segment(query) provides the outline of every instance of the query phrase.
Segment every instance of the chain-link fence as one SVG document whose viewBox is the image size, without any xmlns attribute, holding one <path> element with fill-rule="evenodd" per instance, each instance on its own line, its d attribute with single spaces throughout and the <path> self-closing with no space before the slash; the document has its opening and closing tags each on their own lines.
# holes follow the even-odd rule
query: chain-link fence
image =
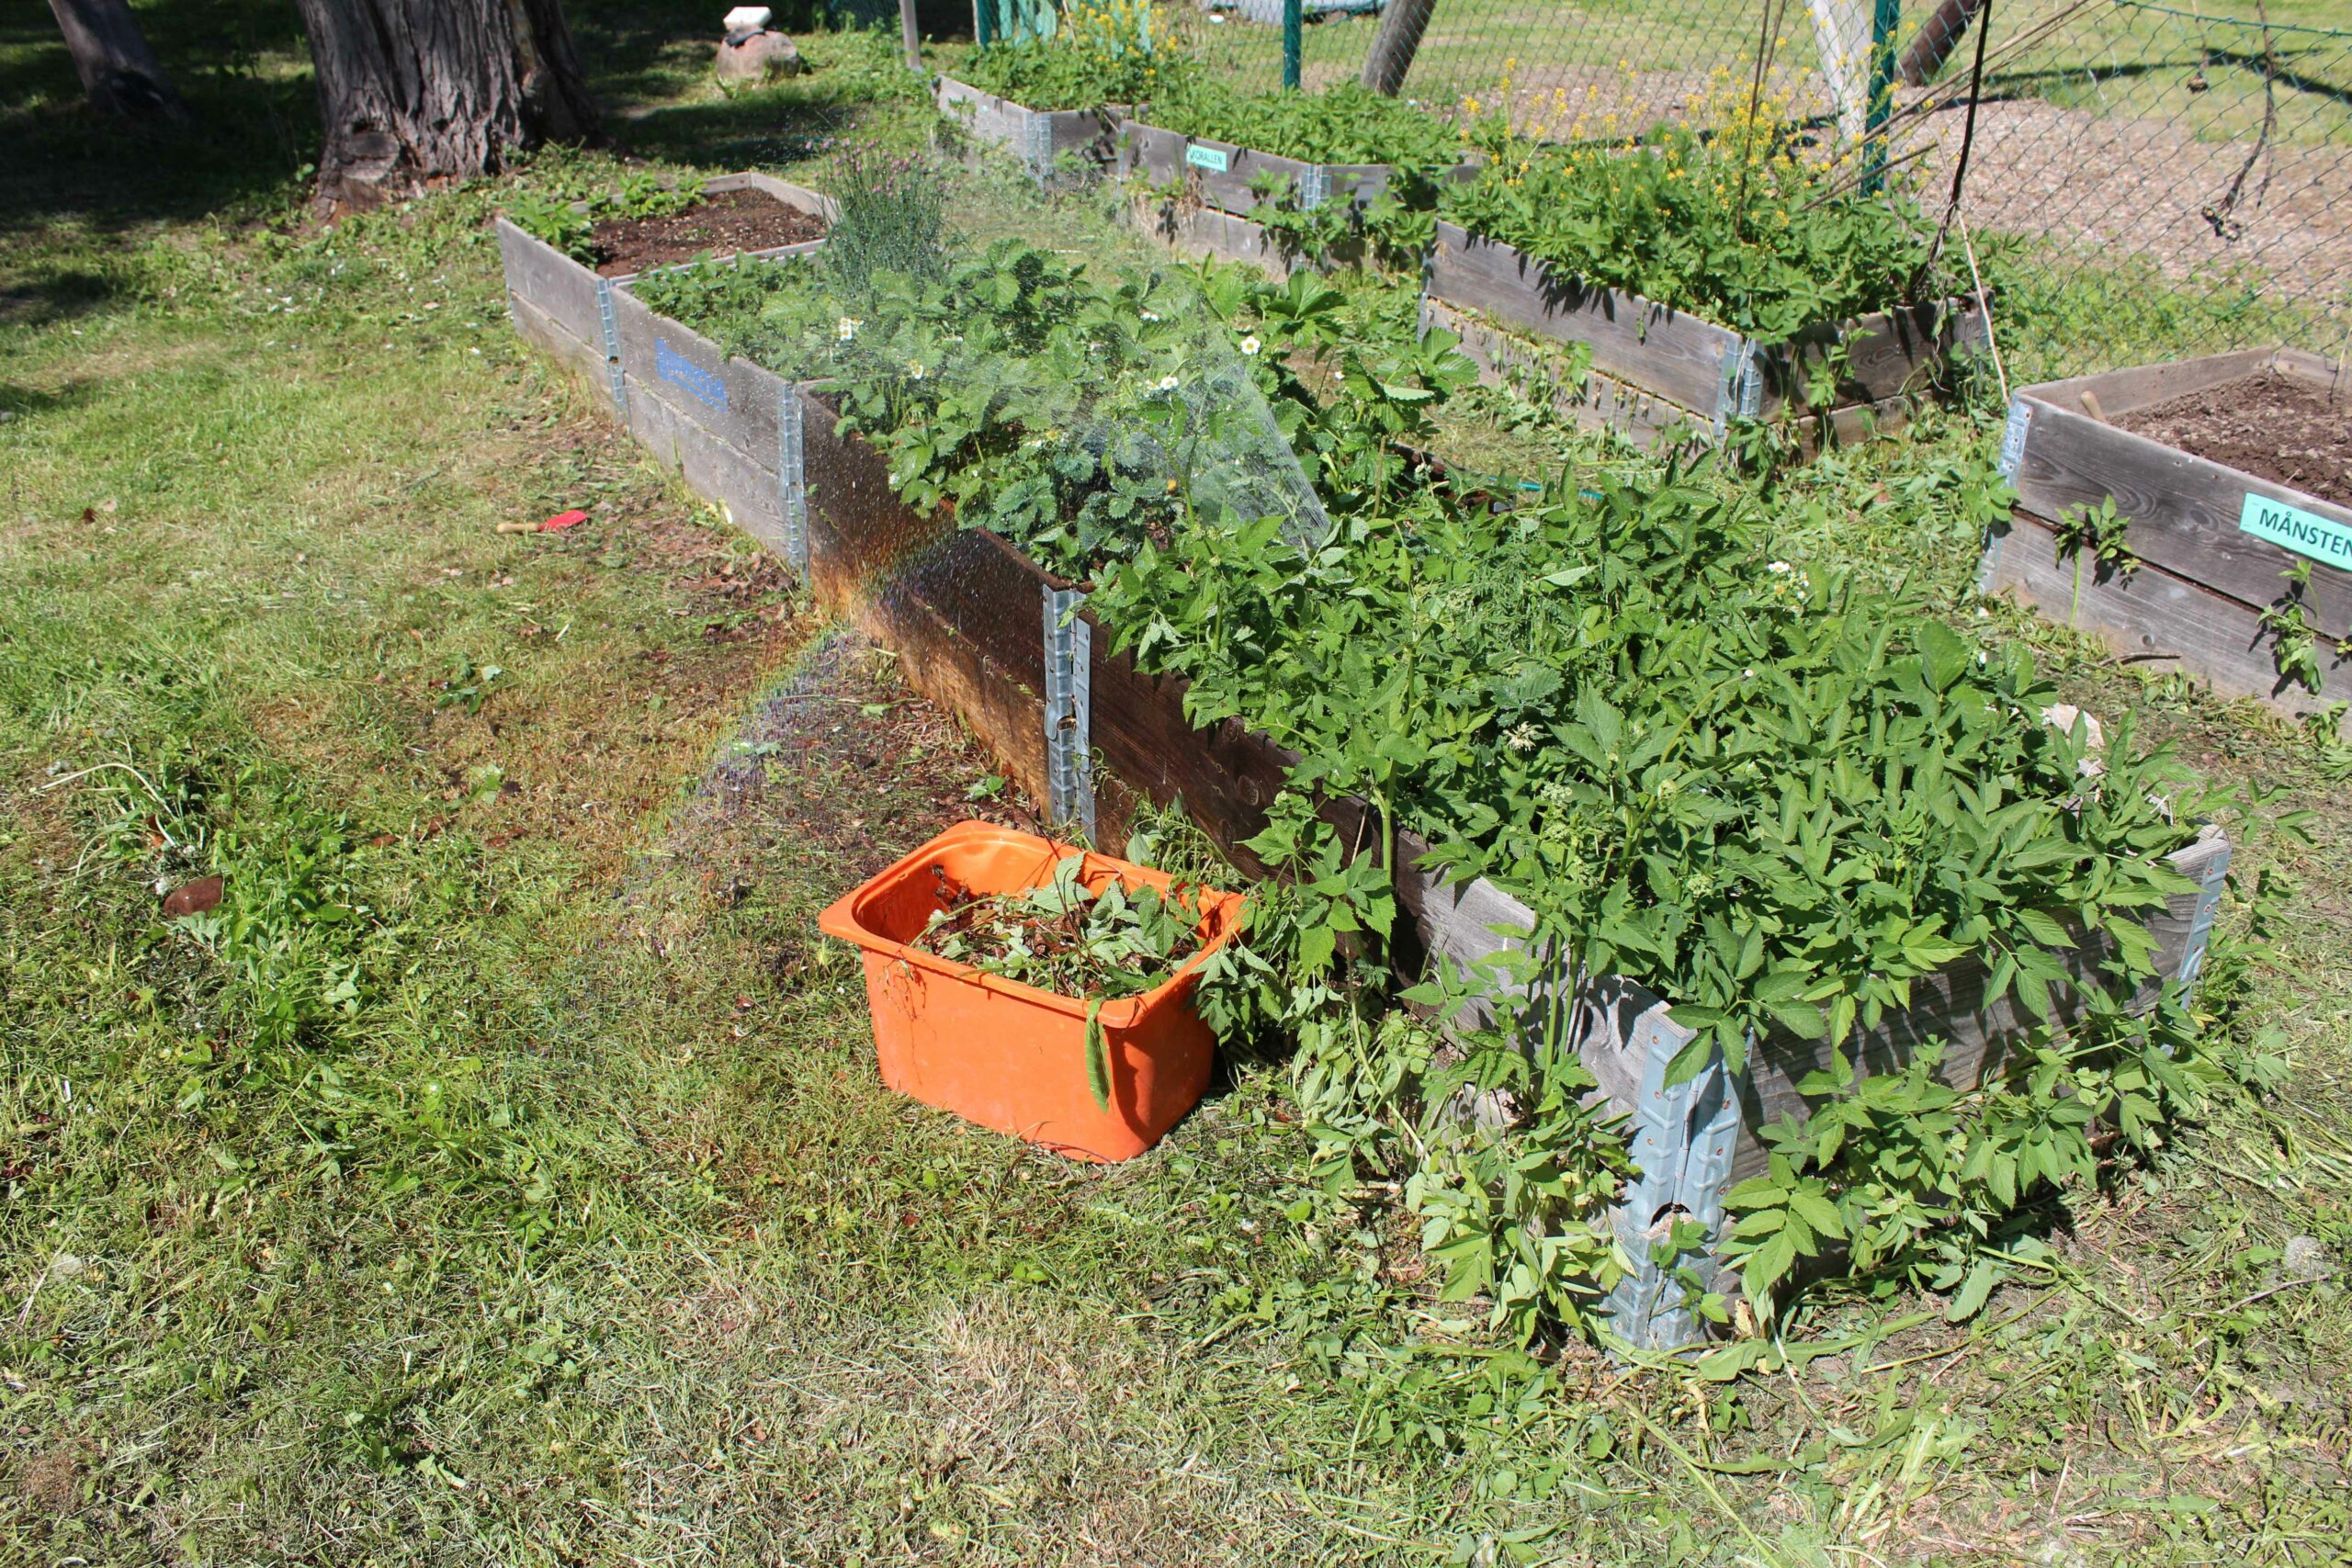
<svg viewBox="0 0 2352 1568">
<path fill-rule="evenodd" d="M 2340 0 L 1434 0 L 1403 92 L 1442 114 L 1501 105 L 1555 140 L 1634 136 L 1660 120 L 1688 120 L 1725 92 L 1758 91 L 1824 145 L 1849 145 L 1874 130 L 1884 136 L 1889 164 L 1917 181 L 1923 203 L 1940 217 L 1975 96 L 1974 131 L 1960 211 L 1967 233 L 2004 246 L 2007 277 L 2058 295 L 2068 289 L 2165 319 L 2167 339 L 2211 349 L 2283 343 L 2340 356 L 2352 343 L 2352 17 Z M 1286 73 L 1283 0 L 1177 0 L 1163 9 L 1166 40 L 1201 59 L 1247 91 L 1280 91 Z M 1357 78 L 1382 24 L 1376 0 L 1306 1 L 1293 70 L 1308 91 Z M 2086 360 L 2101 357 L 2101 333 L 2086 323 Z"/>
</svg>

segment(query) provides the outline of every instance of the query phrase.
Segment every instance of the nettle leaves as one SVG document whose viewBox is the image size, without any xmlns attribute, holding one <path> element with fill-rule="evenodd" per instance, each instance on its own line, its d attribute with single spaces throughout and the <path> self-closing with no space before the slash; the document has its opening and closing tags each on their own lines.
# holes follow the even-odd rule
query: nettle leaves
<svg viewBox="0 0 2352 1568">
<path fill-rule="evenodd" d="M 1775 556 L 1760 513 L 1670 473 L 1645 484 L 1583 474 L 1512 513 L 1449 503 L 1441 490 L 1408 509 L 1359 513 L 1321 550 L 1293 549 L 1270 532 L 1179 539 L 1119 570 L 1094 602 L 1147 667 L 1184 671 L 1196 718 L 1239 717 L 1302 754 L 1300 785 L 1362 795 L 1431 842 L 1437 865 L 1498 881 L 1537 912 L 1532 938 L 1584 975 L 1625 976 L 1668 998 L 1695 1038 L 1672 1075 L 1686 1079 L 1718 1052 L 1736 1069 L 1757 1050 L 1827 1051 L 1833 1069 L 1806 1078 L 1812 1120 L 1774 1133 L 1775 1176 L 1739 1190 L 1724 1246 L 1761 1309 L 1806 1261 L 1842 1251 L 1849 1268 L 1983 1297 L 1975 1260 L 2024 1194 L 2091 1168 L 2085 1117 L 2110 1108 L 2140 1136 L 2192 1087 L 2160 1080 L 2191 1026 L 2177 1006 L 2135 1021 L 2122 1009 L 2154 970 L 2144 913 L 2188 885 L 2160 862 L 2194 835 L 2168 761 L 2138 754 L 2128 721 L 2095 747 L 2087 721 L 2051 722 L 2057 696 L 2021 650 L 1979 649 L 1913 599 L 1873 593 Z M 1966 1098 L 1936 1080 L 1933 1048 L 1897 1074 L 1860 1074 L 1849 1054 L 1858 1034 L 1914 1006 L 1918 986 L 1957 966 L 1973 966 L 1985 1006 L 2011 1006 L 2025 1026 L 2007 1077 Z M 1504 1290 L 1491 1203 L 1509 1180 L 1497 1147 L 1421 1178 L 1415 1201 L 1488 1289 Z M 1577 1299 L 1555 1292 L 1550 1309 L 1573 1317 Z"/>
</svg>

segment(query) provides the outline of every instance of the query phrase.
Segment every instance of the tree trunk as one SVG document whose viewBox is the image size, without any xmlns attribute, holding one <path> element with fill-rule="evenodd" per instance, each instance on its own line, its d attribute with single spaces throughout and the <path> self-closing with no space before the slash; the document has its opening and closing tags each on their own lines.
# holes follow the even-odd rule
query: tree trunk
<svg viewBox="0 0 2352 1568">
<path fill-rule="evenodd" d="M 1383 12 L 1379 28 L 1360 76 L 1362 86 L 1385 96 L 1395 96 L 1399 92 L 1419 46 L 1436 0 L 1390 0 Z"/>
<path fill-rule="evenodd" d="M 599 112 L 582 79 L 559 0 L 295 0 L 312 50 L 323 133 L 314 200 L 323 213 L 369 207 L 504 167 L 512 152 L 548 141 L 588 141 L 600 137 Z"/>
<path fill-rule="evenodd" d="M 83 85 L 93 106 L 103 113 L 138 118 L 186 121 L 190 114 L 146 42 L 126 0 L 49 0 Z"/>
<path fill-rule="evenodd" d="M 1900 80 L 1908 86 L 1918 87 L 1930 81 L 1947 60 L 1984 6 L 1984 0 L 1945 0 L 1922 25 L 1904 55 L 1899 67 Z"/>
</svg>

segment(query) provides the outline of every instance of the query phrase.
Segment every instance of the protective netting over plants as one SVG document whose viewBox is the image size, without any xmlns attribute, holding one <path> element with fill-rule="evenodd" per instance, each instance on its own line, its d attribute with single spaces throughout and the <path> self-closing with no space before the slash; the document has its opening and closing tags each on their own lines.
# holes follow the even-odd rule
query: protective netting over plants
<svg viewBox="0 0 2352 1568">
<path fill-rule="evenodd" d="M 963 523 L 987 525 L 1065 577 L 1088 580 L 1136 538 L 1164 538 L 1181 520 L 1278 520 L 1283 538 L 1305 548 L 1327 536 L 1330 520 L 1293 446 L 1307 412 L 1296 400 L 1270 404 L 1272 355 L 1237 297 L 1211 298 L 1198 276 L 1178 266 L 1105 275 L 1017 240 L 978 249 L 952 240 L 936 212 L 943 175 L 919 161 L 886 162 L 853 153 L 840 161 L 833 187 L 842 210 L 826 250 L 816 256 L 679 271 L 639 285 L 649 302 L 793 380 L 828 383 L 852 425 L 890 457 L 890 483 L 918 513 L 949 503 Z"/>
<path fill-rule="evenodd" d="M 1960 248 L 1974 250 L 1994 289 L 2084 317 L 2074 336 L 2076 369 L 2122 335 L 2104 313 L 2214 349 L 2279 343 L 2340 355 L 2352 319 L 2352 18 L 2325 0 L 2222 0 L 2198 5 L 2132 0 L 1671 0 L 1638 7 L 1577 0 L 1528 8 L 1494 0 L 1433 0 L 1400 92 L 1432 116 L 1465 119 L 1499 110 L 1555 141 L 1624 141 L 1663 123 L 1706 128 L 1726 92 L 1756 96 L 1828 153 L 1869 152 L 1940 219 L 1967 143 L 1967 176 L 1953 226 Z M 1279 0 L 1269 5 L 1154 7 L 1159 48 L 1226 92 L 1272 99 L 1291 78 L 1311 97 L 1366 78 L 1389 17 L 1309 14 L 1287 62 Z"/>
</svg>

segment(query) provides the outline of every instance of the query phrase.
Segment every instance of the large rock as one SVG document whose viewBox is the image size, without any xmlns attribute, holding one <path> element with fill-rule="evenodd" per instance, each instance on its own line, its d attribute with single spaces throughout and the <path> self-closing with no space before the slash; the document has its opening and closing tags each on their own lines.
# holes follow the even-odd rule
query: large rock
<svg viewBox="0 0 2352 1568">
<path fill-rule="evenodd" d="M 715 64 L 717 74 L 723 83 L 753 84 L 772 78 L 797 74 L 806 68 L 792 39 L 780 32 L 763 28 L 731 34 L 718 44 Z"/>
</svg>

